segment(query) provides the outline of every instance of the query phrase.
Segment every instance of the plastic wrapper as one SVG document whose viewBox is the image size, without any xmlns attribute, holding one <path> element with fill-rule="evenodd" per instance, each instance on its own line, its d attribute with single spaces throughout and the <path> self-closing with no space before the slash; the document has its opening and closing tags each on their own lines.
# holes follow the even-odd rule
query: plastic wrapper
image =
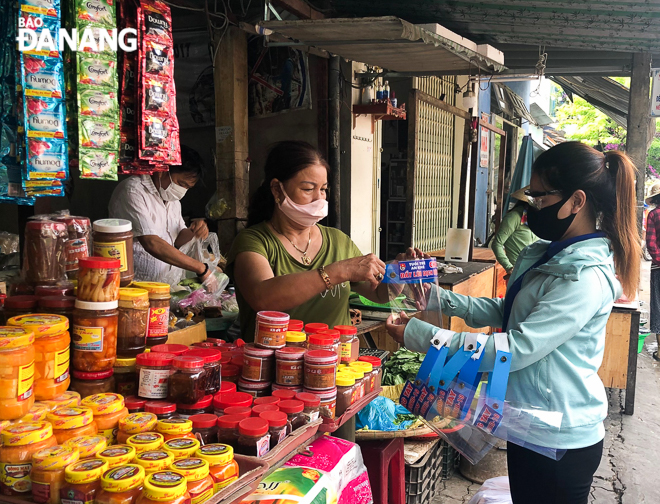
<svg viewBox="0 0 660 504">
<path fill-rule="evenodd" d="M 356 429 L 363 429 L 383 431 L 389 431 L 404 430 L 411 426 L 417 420 L 412 418 L 405 418 L 405 415 L 410 416 L 410 412 L 402 406 L 394 403 L 391 399 L 382 396 L 378 396 L 357 413 L 356 420 Z"/>
<path fill-rule="evenodd" d="M 98 56 L 94 54 L 78 53 L 77 57 L 78 61 L 77 72 L 78 84 L 83 85 L 105 86 L 112 89 L 116 92 L 118 84 L 117 65 L 115 60 Z"/>
<path fill-rule="evenodd" d="M 473 495 L 468 504 L 513 504 L 511 496 L 508 476 L 502 476 L 500 477 L 492 478 L 485 481 L 474 496 Z"/>
<path fill-rule="evenodd" d="M 60 100 L 36 97 L 27 97 L 24 101 L 24 109 L 27 137 L 30 138 L 53 138 L 64 139 L 66 136 L 66 123 L 65 104 Z"/>
<path fill-rule="evenodd" d="M 114 25 L 116 1 L 110 0 L 75 0 L 76 16 L 79 21 L 91 22 L 112 27 Z"/>
<path fill-rule="evenodd" d="M 215 270 L 219 262 L 223 259 L 219 249 L 219 241 L 216 233 L 210 233 L 205 240 L 194 238 L 180 247 L 179 251 L 188 256 L 196 260 L 209 265 L 209 269 Z M 180 268 L 172 267 L 170 271 L 159 280 L 174 286 L 186 277 L 186 271 Z"/>
<path fill-rule="evenodd" d="M 171 12 L 168 6 L 157 0 L 142 0 L 140 3 L 140 10 L 139 15 L 143 36 L 150 37 L 166 42 L 172 43 L 172 21 Z"/>
<path fill-rule="evenodd" d="M 111 151 L 96 149 L 88 149 L 80 148 L 79 165 L 82 178 L 90 178 L 104 180 L 117 180 L 118 167 L 117 160 L 117 153 Z"/>
<path fill-rule="evenodd" d="M 168 79 L 172 79 L 174 57 L 172 47 L 157 40 L 149 39 L 144 40 L 145 51 L 144 64 L 145 74 L 160 76 Z"/>
<path fill-rule="evenodd" d="M 66 225 L 60 222 L 45 219 L 30 221 L 26 224 L 25 235 L 24 257 L 23 268 L 23 276 L 30 284 L 50 284 L 66 280 L 66 242 L 68 238 L 68 233 Z"/>
<path fill-rule="evenodd" d="M 55 217 L 56 221 L 64 223 L 67 227 L 68 238 L 65 245 L 66 269 L 66 273 L 69 278 L 75 278 L 79 269 L 78 260 L 87 257 L 91 254 L 92 248 L 92 226 L 89 218 L 68 215 L 64 216 Z"/>
<path fill-rule="evenodd" d="M 88 23 L 81 20 L 77 20 L 78 48 L 78 53 L 83 53 L 100 55 L 109 59 L 116 59 L 116 54 L 111 47 L 106 41 L 112 39 L 112 32 L 113 26 L 104 26 L 94 23 Z"/>
<path fill-rule="evenodd" d="M 27 180 L 66 180 L 68 177 L 68 165 L 67 144 L 66 140 L 56 139 L 29 138 L 27 142 L 26 165 L 26 169 Z"/>
<path fill-rule="evenodd" d="M 80 146 L 82 147 L 112 151 L 118 151 L 119 147 L 119 135 L 118 124 L 115 119 L 93 118 L 81 118 L 79 122 Z"/>
<path fill-rule="evenodd" d="M 119 112 L 118 105 L 118 98 L 116 92 L 107 90 L 93 86 L 89 87 L 84 87 L 80 86 L 78 92 L 78 111 L 81 116 L 88 116 L 98 118 L 116 118 Z"/>
<path fill-rule="evenodd" d="M 202 287 L 194 291 L 186 297 L 180 300 L 177 304 L 181 312 L 186 313 L 190 309 L 194 308 L 200 310 L 209 307 L 222 307 L 222 293 L 229 283 L 229 278 L 223 273 L 215 271 L 202 283 Z"/>
<path fill-rule="evenodd" d="M 23 70 L 22 75 L 25 96 L 34 96 L 48 98 L 55 98 L 62 99 L 64 95 L 63 64 L 61 59 L 27 54 L 23 52 L 21 56 Z"/>
</svg>

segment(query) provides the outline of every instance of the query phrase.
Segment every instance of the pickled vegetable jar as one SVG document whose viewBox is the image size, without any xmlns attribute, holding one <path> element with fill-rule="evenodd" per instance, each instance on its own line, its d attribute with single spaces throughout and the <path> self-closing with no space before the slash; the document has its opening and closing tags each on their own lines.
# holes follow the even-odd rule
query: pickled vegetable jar
<svg viewBox="0 0 660 504">
<path fill-rule="evenodd" d="M 70 339 L 68 331 L 69 327 L 69 320 L 65 316 L 42 314 L 18 316 L 8 320 L 8 325 L 21 327 L 34 333 L 35 337 L 34 348 L 35 352 L 34 371 L 34 391 L 35 399 L 39 401 L 52 399 L 64 393 L 68 388 L 70 382 L 69 369 L 69 355 Z"/>
<path fill-rule="evenodd" d="M 31 490 L 30 472 L 32 467 L 32 455 L 43 449 L 57 445 L 51 424 L 47 422 L 27 422 L 9 426 L 2 431 L 3 446 L 0 452 L 0 488 L 3 495 L 15 495 L 27 497 Z"/>
<path fill-rule="evenodd" d="M 48 414 L 47 419 L 53 426 L 53 434 L 57 440 L 57 444 L 63 444 L 69 439 L 80 436 L 92 436 L 97 434 L 97 427 L 93 419 L 93 413 L 91 409 L 84 407 L 61 407 L 54 410 Z"/>
<path fill-rule="evenodd" d="M 172 419 L 164 419 L 157 422 L 156 430 L 164 436 L 165 441 L 175 438 L 196 438 L 192 432 L 192 421 L 187 419 L 174 418 Z"/>
<path fill-rule="evenodd" d="M 146 348 L 146 339 L 150 305 L 149 296 L 149 292 L 143 289 L 131 288 L 123 288 L 119 290 L 119 305 L 118 332 L 117 355 L 124 357 L 134 357 L 143 352 Z"/>
<path fill-rule="evenodd" d="M 188 489 L 191 499 L 191 504 L 201 504 L 212 498 L 214 491 L 214 482 L 212 478 L 209 474 L 209 462 L 201 458 L 194 457 L 177 460 L 173 462 L 170 468 L 182 474 L 186 477 Z"/>
<path fill-rule="evenodd" d="M 104 474 L 101 479 L 101 491 L 96 495 L 95 504 L 133 504 L 137 499 L 142 491 L 145 474 L 144 468 L 136 464 L 129 464 L 111 469 Z"/>
<path fill-rule="evenodd" d="M 174 456 L 169 452 L 165 450 L 152 450 L 139 453 L 136 455 L 134 463 L 138 464 L 144 468 L 147 475 L 151 474 L 151 473 L 168 469 L 174 460 Z"/>
<path fill-rule="evenodd" d="M 164 399 L 168 397 L 169 387 L 169 378 L 172 373 L 172 363 L 174 358 L 173 354 L 153 352 L 139 354 L 136 358 L 136 368 L 138 375 L 138 396 L 143 398 L 152 399 Z"/>
<path fill-rule="evenodd" d="M 123 396 L 112 393 L 105 393 L 90 396 L 82 400 L 82 406 L 90 408 L 94 415 L 94 420 L 98 428 L 98 433 L 105 436 L 108 440 L 108 444 L 113 444 L 116 440 L 116 436 L 118 429 L 119 421 L 130 414 L 125 406 Z"/>
<path fill-rule="evenodd" d="M 35 351 L 33 344 L 35 340 L 34 333 L 25 329 L 17 327 L 0 327 L 0 420 L 13 420 L 25 416 L 32 407 L 35 400 L 33 390 Z"/>
<path fill-rule="evenodd" d="M 91 458 L 95 458 L 96 454 L 106 449 L 107 445 L 107 439 L 103 436 L 96 435 L 92 436 L 80 436 L 67 440 L 64 444 L 64 446 L 75 448 L 79 450 L 80 456 L 80 460 Z"/>
<path fill-rule="evenodd" d="M 77 297 L 79 300 L 92 302 L 104 302 L 117 301 L 119 298 L 120 270 L 120 261 L 116 259 L 101 257 L 88 257 L 79 260 L 80 269 L 78 274 Z"/>
<path fill-rule="evenodd" d="M 60 492 L 61 498 L 71 504 L 88 504 L 94 502 L 97 494 L 100 492 L 100 480 L 103 474 L 109 469 L 107 461 L 99 459 L 88 459 L 79 461 L 66 467 L 65 472 L 65 484 Z"/>
<path fill-rule="evenodd" d="M 118 301 L 95 303 L 77 300 L 75 308 L 72 334 L 73 348 L 72 364 L 74 369 L 85 372 L 93 372 L 104 371 L 112 368 L 116 358 L 118 311 Z"/>
<path fill-rule="evenodd" d="M 149 413 L 134 413 L 122 418 L 119 422 L 119 431 L 117 435 L 117 441 L 121 444 L 125 444 L 127 439 L 133 435 L 153 431 L 155 428 L 158 420 L 155 414 Z"/>
<path fill-rule="evenodd" d="M 120 260 L 120 286 L 126 286 L 131 283 L 134 277 L 133 254 L 133 240 L 132 225 L 130 221 L 122 219 L 104 219 L 93 222 L 93 255 Z"/>
<path fill-rule="evenodd" d="M 164 437 L 162 434 L 154 432 L 143 432 L 145 433 L 135 434 L 128 438 L 126 444 L 133 447 L 138 454 L 147 451 L 160 450 L 164 443 Z"/>
<path fill-rule="evenodd" d="M 110 469 L 124 465 L 132 461 L 136 454 L 136 450 L 133 446 L 127 445 L 113 445 L 98 453 L 96 458 L 106 461 L 108 464 L 108 468 Z"/>
<path fill-rule="evenodd" d="M 133 287 L 149 291 L 149 301 L 150 305 L 149 312 L 149 322 L 147 332 L 147 346 L 150 348 L 157 345 L 166 343 L 168 338 L 168 334 L 170 303 L 170 284 L 154 282 L 134 282 Z"/>
<path fill-rule="evenodd" d="M 72 376 L 70 387 L 71 390 L 77 392 L 84 398 L 95 394 L 112 392 L 116 389 L 114 374 L 114 370 L 110 369 L 98 372 L 85 372 L 74 370 L 70 371 Z"/>
<path fill-rule="evenodd" d="M 145 480 L 143 492 L 136 502 L 136 504 L 190 504 L 191 498 L 187 490 L 187 481 L 185 477 L 178 472 L 170 470 L 153 472 Z"/>
<path fill-rule="evenodd" d="M 214 482 L 214 493 L 217 493 L 224 488 L 238 479 L 239 473 L 239 468 L 237 463 L 234 459 L 234 452 L 233 447 L 225 444 L 210 444 L 201 447 L 195 452 L 195 456 L 202 458 L 208 461 L 210 466 L 210 474 Z"/>
<path fill-rule="evenodd" d="M 43 449 L 33 454 L 32 461 L 32 470 L 30 476 L 32 484 L 32 498 L 34 502 L 41 504 L 60 504 L 61 501 L 60 492 L 65 483 L 65 468 L 69 465 L 78 461 L 80 456 L 80 452 L 77 448 L 64 445 L 58 445 L 52 447 Z"/>
</svg>

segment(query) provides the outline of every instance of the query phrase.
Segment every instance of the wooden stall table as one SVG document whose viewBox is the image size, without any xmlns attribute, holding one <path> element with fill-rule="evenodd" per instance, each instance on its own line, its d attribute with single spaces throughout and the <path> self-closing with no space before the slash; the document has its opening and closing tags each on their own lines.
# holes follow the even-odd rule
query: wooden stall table
<svg viewBox="0 0 660 504">
<path fill-rule="evenodd" d="M 475 247 L 473 250 L 473 255 L 472 262 L 485 262 L 494 264 L 494 274 L 492 298 L 501 298 L 505 297 L 507 284 L 504 278 L 506 274 L 506 270 L 497 261 L 494 253 L 490 248 L 482 247 Z M 445 254 L 445 249 L 429 252 L 432 257 L 436 257 L 440 260 L 444 260 Z"/>
</svg>

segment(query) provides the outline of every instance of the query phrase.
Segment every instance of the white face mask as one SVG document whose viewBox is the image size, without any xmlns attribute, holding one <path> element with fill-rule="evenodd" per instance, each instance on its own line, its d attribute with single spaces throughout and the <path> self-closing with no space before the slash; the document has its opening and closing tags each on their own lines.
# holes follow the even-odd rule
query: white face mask
<svg viewBox="0 0 660 504">
<path fill-rule="evenodd" d="M 317 223 L 328 215 L 328 201 L 324 199 L 320 199 L 304 205 L 298 204 L 291 200 L 286 193 L 282 184 L 279 183 L 285 198 L 279 208 L 287 217 L 301 226 L 306 227 L 311 227 Z"/>
<path fill-rule="evenodd" d="M 176 201 L 180 200 L 186 195 L 187 189 L 179 185 L 174 183 L 172 179 L 171 174 L 168 173 L 170 178 L 170 182 L 169 186 L 165 189 L 162 188 L 162 181 L 161 183 L 161 187 L 159 187 L 159 191 L 161 198 L 165 201 Z"/>
</svg>

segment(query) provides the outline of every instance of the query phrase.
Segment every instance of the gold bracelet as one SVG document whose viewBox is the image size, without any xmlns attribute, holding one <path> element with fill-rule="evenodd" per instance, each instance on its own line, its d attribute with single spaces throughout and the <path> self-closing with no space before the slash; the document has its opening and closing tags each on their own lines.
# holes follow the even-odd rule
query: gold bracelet
<svg viewBox="0 0 660 504">
<path fill-rule="evenodd" d="M 326 286 L 326 290 L 331 290 L 333 286 L 328 275 L 323 266 L 319 267 L 317 271 L 318 271 Z"/>
</svg>

